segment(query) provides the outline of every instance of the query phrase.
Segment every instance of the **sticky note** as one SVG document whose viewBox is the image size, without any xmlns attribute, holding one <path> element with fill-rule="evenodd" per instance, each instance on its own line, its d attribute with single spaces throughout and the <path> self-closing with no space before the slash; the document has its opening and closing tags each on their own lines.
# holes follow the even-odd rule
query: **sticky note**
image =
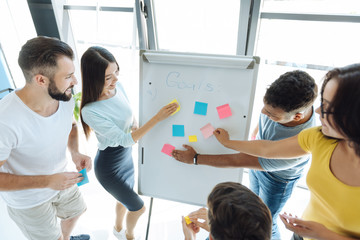
<svg viewBox="0 0 360 240">
<path fill-rule="evenodd" d="M 229 104 L 227 104 L 220 106 L 216 107 L 218 114 L 220 119 L 226 118 L 232 116 L 232 114 Z"/>
<path fill-rule="evenodd" d="M 175 147 L 169 144 L 164 144 L 164 145 L 161 151 L 162 152 L 170 156 L 173 156 L 171 155 L 172 151 L 176 148 Z"/>
<path fill-rule="evenodd" d="M 184 217 L 184 218 L 187 225 L 191 223 L 192 222 L 188 216 Z"/>
<path fill-rule="evenodd" d="M 207 110 L 208 104 L 203 102 L 197 102 L 196 100 L 194 110 L 194 114 L 205 115 L 207 114 Z"/>
<path fill-rule="evenodd" d="M 171 114 L 171 116 L 178 112 L 180 109 L 180 105 L 178 101 L 176 100 L 178 99 L 176 99 L 172 100 L 169 104 L 174 103 L 174 102 L 177 103 L 178 107 L 176 111 L 175 112 Z"/>
<path fill-rule="evenodd" d="M 196 135 L 193 135 L 189 136 L 189 142 L 197 142 L 197 136 Z"/>
<path fill-rule="evenodd" d="M 213 136 L 213 133 L 215 129 L 209 122 L 208 124 L 207 124 L 201 128 L 200 129 L 200 130 L 202 133 L 205 139 L 209 138 L 212 134 Z"/>
<path fill-rule="evenodd" d="M 77 183 L 78 186 L 85 185 L 83 184 L 89 183 L 88 177 L 87 175 L 86 168 L 85 168 L 80 171 L 78 172 L 82 174 L 83 179 L 82 181 Z"/>
<path fill-rule="evenodd" d="M 184 125 L 172 125 L 172 132 L 173 136 L 179 137 L 183 137 L 185 136 L 184 129 Z"/>
</svg>

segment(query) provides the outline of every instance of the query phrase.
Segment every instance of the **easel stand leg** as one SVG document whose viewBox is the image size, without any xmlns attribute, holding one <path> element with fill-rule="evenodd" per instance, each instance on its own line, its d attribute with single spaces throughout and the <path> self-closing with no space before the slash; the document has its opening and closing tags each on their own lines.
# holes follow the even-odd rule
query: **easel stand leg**
<svg viewBox="0 0 360 240">
<path fill-rule="evenodd" d="M 151 197 L 150 200 L 150 205 L 149 210 L 148 221 L 146 233 L 146 237 L 145 240 L 148 240 L 148 236 L 150 225 L 151 216 L 152 210 L 153 201 L 153 197 Z"/>
</svg>

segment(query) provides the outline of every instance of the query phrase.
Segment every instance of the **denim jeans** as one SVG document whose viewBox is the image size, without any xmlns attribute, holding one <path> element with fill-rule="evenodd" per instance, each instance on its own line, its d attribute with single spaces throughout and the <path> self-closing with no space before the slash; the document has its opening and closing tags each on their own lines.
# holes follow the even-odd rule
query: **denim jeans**
<svg viewBox="0 0 360 240">
<path fill-rule="evenodd" d="M 277 224 L 278 216 L 286 202 L 290 197 L 292 193 L 293 189 L 299 178 L 291 179 L 293 180 L 282 179 L 274 175 L 270 172 L 251 170 L 249 172 L 250 185 L 250 189 L 261 198 L 268 207 L 272 215 L 273 224 L 272 227 L 272 240 L 276 240 L 281 239 L 280 232 Z"/>
</svg>

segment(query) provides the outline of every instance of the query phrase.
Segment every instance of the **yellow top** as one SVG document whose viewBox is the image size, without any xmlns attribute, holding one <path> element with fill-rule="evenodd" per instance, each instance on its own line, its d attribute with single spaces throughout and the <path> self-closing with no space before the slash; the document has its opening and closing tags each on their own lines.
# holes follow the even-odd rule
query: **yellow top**
<svg viewBox="0 0 360 240">
<path fill-rule="evenodd" d="M 302 149 L 312 154 L 312 162 L 306 180 L 311 194 L 309 203 L 304 212 L 303 217 L 304 220 L 313 221 L 323 224 L 330 230 L 344 236 L 351 237 L 360 237 L 360 187 L 349 186 L 337 179 L 330 170 L 330 158 L 337 144 L 337 140 L 328 138 L 322 134 L 321 127 L 314 127 L 302 131 L 298 137 L 298 141 Z"/>
</svg>

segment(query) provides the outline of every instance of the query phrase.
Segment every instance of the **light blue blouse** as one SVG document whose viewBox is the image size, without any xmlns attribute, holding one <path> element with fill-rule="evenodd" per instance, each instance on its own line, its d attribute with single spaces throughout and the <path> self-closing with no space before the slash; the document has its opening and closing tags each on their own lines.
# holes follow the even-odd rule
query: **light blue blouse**
<svg viewBox="0 0 360 240">
<path fill-rule="evenodd" d="M 131 129 L 133 122 L 133 116 L 129 101 L 122 85 L 118 81 L 116 88 L 116 94 L 111 98 L 86 104 L 81 111 L 83 120 L 86 124 L 92 128 L 95 133 L 98 140 L 98 146 L 99 150 L 103 150 L 108 147 L 116 147 L 118 146 L 129 147 L 135 143 L 131 135 Z"/>
</svg>

